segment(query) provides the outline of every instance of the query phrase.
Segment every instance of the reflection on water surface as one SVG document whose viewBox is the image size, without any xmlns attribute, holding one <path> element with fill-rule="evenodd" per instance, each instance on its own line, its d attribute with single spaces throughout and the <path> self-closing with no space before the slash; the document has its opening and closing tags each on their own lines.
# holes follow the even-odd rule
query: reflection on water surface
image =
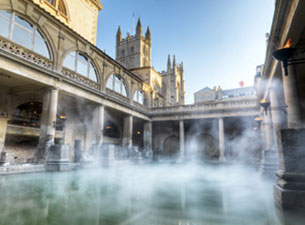
<svg viewBox="0 0 305 225">
<path fill-rule="evenodd" d="M 243 224 L 250 225 L 281 224 L 276 214 L 272 194 L 272 183 L 263 182 L 257 173 L 253 170 L 238 166 L 225 166 L 179 165 L 129 165 L 106 168 L 58 173 L 46 173 L 19 175 L 0 177 L 0 224 L 11 225 L 39 224 L 56 225 L 98 225 L 181 225 L 230 224 L 234 225 Z"/>
</svg>

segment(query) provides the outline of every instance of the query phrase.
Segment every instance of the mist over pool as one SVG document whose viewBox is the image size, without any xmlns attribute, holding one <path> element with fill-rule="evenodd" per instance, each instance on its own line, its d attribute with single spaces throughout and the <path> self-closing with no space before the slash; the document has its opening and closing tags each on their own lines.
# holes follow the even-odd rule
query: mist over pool
<svg viewBox="0 0 305 225">
<path fill-rule="evenodd" d="M 256 224 L 281 224 L 276 214 L 272 194 L 272 184 L 262 180 L 258 173 L 253 169 L 242 166 L 230 165 L 172 164 L 150 165 L 122 165 L 114 167 L 109 167 L 60 173 L 41 173 L 9 176 L 1 177 L 0 208 L 0 225 L 51 224 L 94 225 L 98 224 L 117 225 L 127 224 L 138 225 L 159 224 L 163 225 L 170 224 L 184 225 L 213 224 Z"/>
</svg>

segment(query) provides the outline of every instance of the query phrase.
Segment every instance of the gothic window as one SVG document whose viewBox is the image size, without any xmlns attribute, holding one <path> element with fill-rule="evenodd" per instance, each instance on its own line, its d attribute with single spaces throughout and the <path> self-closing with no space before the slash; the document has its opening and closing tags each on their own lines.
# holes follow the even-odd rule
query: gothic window
<svg viewBox="0 0 305 225">
<path fill-rule="evenodd" d="M 211 98 L 210 94 L 206 94 L 205 97 L 205 98 L 207 101 L 211 100 Z"/>
<path fill-rule="evenodd" d="M 116 75 L 111 75 L 108 79 L 106 85 L 107 88 L 112 90 L 126 97 L 127 97 L 127 93 L 126 88 L 124 82 L 122 78 Z"/>
<path fill-rule="evenodd" d="M 50 54 L 48 46 L 46 40 L 38 29 L 37 26 L 33 25 L 13 12 L 12 13 L 0 10 L 0 35 L 13 41 L 47 58 L 50 58 Z"/>
<path fill-rule="evenodd" d="M 124 56 L 125 56 L 125 50 L 121 50 L 121 55 Z"/>
<path fill-rule="evenodd" d="M 96 82 L 98 81 L 97 76 L 96 70 L 91 59 L 80 53 L 75 51 L 71 51 L 66 57 L 64 61 L 63 66 L 83 76 L 84 76 L 93 81 Z"/>
<path fill-rule="evenodd" d="M 134 52 L 134 48 L 133 45 L 130 49 L 131 54 L 135 53 Z"/>
<path fill-rule="evenodd" d="M 133 100 L 138 103 L 143 104 L 141 105 L 145 105 L 145 95 L 143 91 L 137 90 L 135 91 L 137 92 L 135 92 Z"/>
<path fill-rule="evenodd" d="M 66 17 L 67 15 L 67 13 L 66 8 L 62 0 L 46 0 L 44 1 L 50 4 L 50 5 L 61 13 L 65 15 Z"/>
</svg>

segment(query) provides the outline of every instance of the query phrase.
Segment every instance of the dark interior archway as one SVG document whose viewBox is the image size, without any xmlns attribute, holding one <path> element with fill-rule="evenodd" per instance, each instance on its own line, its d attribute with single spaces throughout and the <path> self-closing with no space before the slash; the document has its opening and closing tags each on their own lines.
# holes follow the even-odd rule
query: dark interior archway
<svg viewBox="0 0 305 225">
<path fill-rule="evenodd" d="M 106 137 L 115 138 L 119 138 L 121 137 L 119 129 L 117 125 L 113 121 L 108 120 L 105 124 L 103 130 L 103 136 Z"/>
<path fill-rule="evenodd" d="M 38 101 L 32 101 L 20 105 L 14 110 L 12 118 L 9 122 L 9 124 L 21 126 L 32 127 L 40 127 L 40 120 L 42 112 L 42 103 Z"/>
<path fill-rule="evenodd" d="M 164 152 L 164 156 L 165 158 L 169 158 L 173 159 L 178 158 L 180 150 L 178 149 L 180 148 L 179 143 L 179 138 L 176 136 L 171 136 L 167 138 L 166 138 L 163 145 Z"/>
<path fill-rule="evenodd" d="M 195 140 L 196 142 L 196 148 L 199 158 L 203 159 L 204 160 L 218 159 L 219 155 L 219 150 L 217 142 L 215 138 L 211 135 L 206 133 L 201 133 L 203 134 L 198 135 Z"/>
</svg>

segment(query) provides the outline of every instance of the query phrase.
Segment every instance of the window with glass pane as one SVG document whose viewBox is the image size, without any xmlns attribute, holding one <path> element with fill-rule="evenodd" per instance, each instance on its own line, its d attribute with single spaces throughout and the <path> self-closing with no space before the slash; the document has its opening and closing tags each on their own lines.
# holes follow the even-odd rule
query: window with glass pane
<svg viewBox="0 0 305 225">
<path fill-rule="evenodd" d="M 115 75 L 112 75 L 108 78 L 107 82 L 106 87 L 113 90 L 113 76 Z"/>
<path fill-rule="evenodd" d="M 134 96 L 133 100 L 137 102 L 138 102 L 138 91 L 136 91 L 134 95 Z"/>
<path fill-rule="evenodd" d="M 126 89 L 123 83 L 122 84 L 121 95 L 122 95 L 126 97 L 127 97 L 127 94 Z"/>
<path fill-rule="evenodd" d="M 144 104 L 144 98 L 143 93 L 139 91 L 138 94 L 138 101 L 140 104 Z"/>
<path fill-rule="evenodd" d="M 106 87 L 124 96 L 127 96 L 127 94 L 125 86 L 122 79 L 119 77 L 115 75 L 111 75 L 108 79 L 106 85 Z"/>
<path fill-rule="evenodd" d="M 36 32 L 34 44 L 34 51 L 46 57 L 46 58 L 50 58 L 49 50 L 48 49 L 47 45 L 45 41 L 41 35 L 37 30 Z"/>
<path fill-rule="evenodd" d="M 27 31 L 19 26 L 15 25 L 14 24 L 13 29 L 12 40 L 17 43 L 27 48 L 32 49 L 33 43 L 33 33 L 28 31 Z"/>
<path fill-rule="evenodd" d="M 0 11 L 0 35 L 10 39 L 15 42 L 41 55 L 45 57 L 50 58 L 50 53 L 46 41 L 38 30 L 37 27 L 31 24 L 24 19 L 18 16 L 14 13 L 10 13 L 5 11 Z"/>
<path fill-rule="evenodd" d="M 64 61 L 63 66 L 72 70 L 81 75 L 86 77 L 95 82 L 99 81 L 98 80 L 96 71 L 90 58 L 88 58 L 82 54 L 79 53 L 75 51 L 71 52 L 66 56 L 66 57 Z"/>
<path fill-rule="evenodd" d="M 91 64 L 93 63 L 90 63 L 89 70 L 89 79 L 94 81 L 97 82 L 97 78 L 95 70 L 93 65 Z"/>
<path fill-rule="evenodd" d="M 83 62 L 82 60 L 78 60 L 77 63 L 77 70 L 76 72 L 84 76 L 88 77 L 88 63 Z"/>
<path fill-rule="evenodd" d="M 121 79 L 119 77 L 115 76 L 114 85 L 114 91 L 119 92 L 117 93 L 121 93 Z"/>
<path fill-rule="evenodd" d="M 0 35 L 1 35 L 7 38 L 9 37 L 9 33 L 10 23 L 9 18 L 7 18 L 5 17 L 0 14 Z"/>
<path fill-rule="evenodd" d="M 74 51 L 75 52 L 70 52 L 66 57 L 64 61 L 63 66 L 68 68 L 74 71 L 75 71 L 76 59 L 76 52 Z"/>
</svg>

